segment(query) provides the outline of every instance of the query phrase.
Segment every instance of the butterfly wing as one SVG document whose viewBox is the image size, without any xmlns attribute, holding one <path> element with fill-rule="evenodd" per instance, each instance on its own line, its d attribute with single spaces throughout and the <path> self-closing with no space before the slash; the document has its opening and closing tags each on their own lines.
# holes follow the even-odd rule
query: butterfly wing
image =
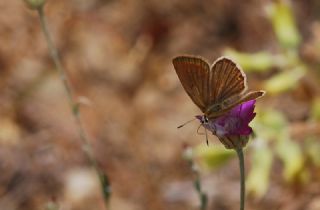
<svg viewBox="0 0 320 210">
<path fill-rule="evenodd" d="M 233 105 L 230 105 L 233 107 L 242 103 L 252 100 L 254 100 L 263 96 L 264 94 L 265 96 L 265 91 L 259 90 L 261 91 L 251 91 L 243 95 L 239 100 L 235 101 Z"/>
<path fill-rule="evenodd" d="M 218 106 L 220 110 L 216 111 L 212 111 L 206 114 L 209 119 L 214 119 L 224 114 L 229 111 L 236 106 L 245 102 L 252 100 L 254 100 L 261 97 L 265 94 L 265 91 L 260 91 L 251 91 L 247 93 L 240 95 L 236 95 L 223 101 L 222 102 L 217 104 L 216 107 Z M 213 107 L 211 110 L 215 109 L 214 105 Z"/>
<path fill-rule="evenodd" d="M 209 79 L 209 86 L 211 90 L 209 96 L 208 102 L 205 113 L 208 116 L 217 116 L 221 115 L 225 112 L 227 107 L 224 104 L 225 101 L 229 101 L 226 103 L 233 104 L 230 103 L 239 100 L 247 89 L 247 84 L 246 77 L 244 73 L 238 65 L 230 59 L 225 57 L 221 57 L 215 61 L 215 62 L 211 67 Z"/>
<path fill-rule="evenodd" d="M 229 58 L 223 57 L 217 59 L 210 69 L 209 65 L 203 58 L 191 56 L 179 56 L 173 59 L 173 65 L 184 89 L 193 101 L 209 119 L 217 118 L 241 103 L 258 98 L 264 95 L 265 91 L 254 91 L 246 93 L 247 85 L 246 76 L 239 66 Z"/>
<path fill-rule="evenodd" d="M 247 83 L 245 74 L 237 64 L 230 59 L 225 57 L 221 57 L 215 61 L 215 63 L 211 66 L 210 77 L 209 82 L 210 80 L 210 86 L 212 90 L 210 95 L 210 99 L 209 104 L 213 104 L 218 103 L 226 99 L 236 95 L 239 95 L 246 91 L 247 87 Z"/>
<path fill-rule="evenodd" d="M 211 90 L 209 84 L 210 68 L 208 63 L 203 59 L 199 57 L 189 56 L 179 56 L 173 59 L 173 64 L 177 74 L 183 87 L 189 96 L 196 105 L 203 111 L 204 113 L 209 103 L 209 97 Z"/>
</svg>

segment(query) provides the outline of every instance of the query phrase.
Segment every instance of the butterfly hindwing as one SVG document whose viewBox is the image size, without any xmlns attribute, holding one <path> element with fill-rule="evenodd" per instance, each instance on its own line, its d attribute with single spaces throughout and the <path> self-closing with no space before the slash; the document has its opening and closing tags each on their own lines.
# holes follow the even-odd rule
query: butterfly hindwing
<svg viewBox="0 0 320 210">
<path fill-rule="evenodd" d="M 214 105 L 213 107 L 212 105 L 212 109 L 206 113 L 208 119 L 214 119 L 220 116 L 229 111 L 236 106 L 243 103 L 248 101 L 258 99 L 256 98 L 262 97 L 265 93 L 265 91 L 249 91 L 251 92 L 240 94 L 241 95 L 236 95 L 230 98 L 226 99 L 220 103 L 216 104 L 215 106 L 217 106 L 221 109 L 217 111 L 215 110 L 214 109 Z"/>
<path fill-rule="evenodd" d="M 240 95 L 245 92 L 247 88 L 247 84 L 246 77 L 244 73 L 239 66 L 230 59 L 225 57 L 220 57 L 222 58 L 217 59 L 215 63 L 211 67 L 210 77 L 209 82 L 210 80 L 211 91 L 209 104 L 212 105 L 217 103 L 221 103 L 222 101 L 235 96 Z"/>
<path fill-rule="evenodd" d="M 237 105 L 248 101 L 257 99 L 261 97 L 265 94 L 265 91 L 259 90 L 261 91 L 251 91 L 243 95 L 241 98 L 236 104 L 232 105 L 233 107 Z"/>
</svg>

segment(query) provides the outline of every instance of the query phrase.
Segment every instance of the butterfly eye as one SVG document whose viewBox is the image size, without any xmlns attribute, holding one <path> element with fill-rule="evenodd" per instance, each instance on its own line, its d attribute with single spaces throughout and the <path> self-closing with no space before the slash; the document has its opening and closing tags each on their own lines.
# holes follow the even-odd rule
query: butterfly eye
<svg viewBox="0 0 320 210">
<path fill-rule="evenodd" d="M 201 124 L 207 124 L 209 122 L 208 118 L 204 115 L 203 115 L 200 120 Z"/>
</svg>

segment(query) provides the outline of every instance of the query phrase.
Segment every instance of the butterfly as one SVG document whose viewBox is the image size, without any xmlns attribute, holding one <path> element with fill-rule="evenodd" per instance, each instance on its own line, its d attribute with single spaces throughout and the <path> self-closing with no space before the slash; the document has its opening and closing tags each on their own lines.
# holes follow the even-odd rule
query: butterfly
<svg viewBox="0 0 320 210">
<path fill-rule="evenodd" d="M 225 57 L 220 57 L 210 66 L 208 62 L 203 58 L 196 56 L 179 56 L 174 58 L 172 62 L 181 83 L 186 92 L 192 100 L 200 109 L 203 113 L 201 124 L 208 123 L 209 120 L 213 120 L 225 114 L 233 108 L 238 105 L 245 102 L 256 99 L 264 95 L 266 91 L 248 91 L 246 75 L 239 66 L 229 58 Z"/>
</svg>

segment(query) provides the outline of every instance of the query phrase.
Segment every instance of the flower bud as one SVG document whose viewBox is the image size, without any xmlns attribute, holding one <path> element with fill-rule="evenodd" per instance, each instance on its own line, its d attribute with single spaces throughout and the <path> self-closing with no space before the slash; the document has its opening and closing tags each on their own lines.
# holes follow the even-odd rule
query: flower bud
<svg viewBox="0 0 320 210">
<path fill-rule="evenodd" d="M 43 7 L 44 3 L 45 5 L 46 0 L 24 0 L 24 1 L 30 9 L 38 9 L 42 7 Z"/>
</svg>

